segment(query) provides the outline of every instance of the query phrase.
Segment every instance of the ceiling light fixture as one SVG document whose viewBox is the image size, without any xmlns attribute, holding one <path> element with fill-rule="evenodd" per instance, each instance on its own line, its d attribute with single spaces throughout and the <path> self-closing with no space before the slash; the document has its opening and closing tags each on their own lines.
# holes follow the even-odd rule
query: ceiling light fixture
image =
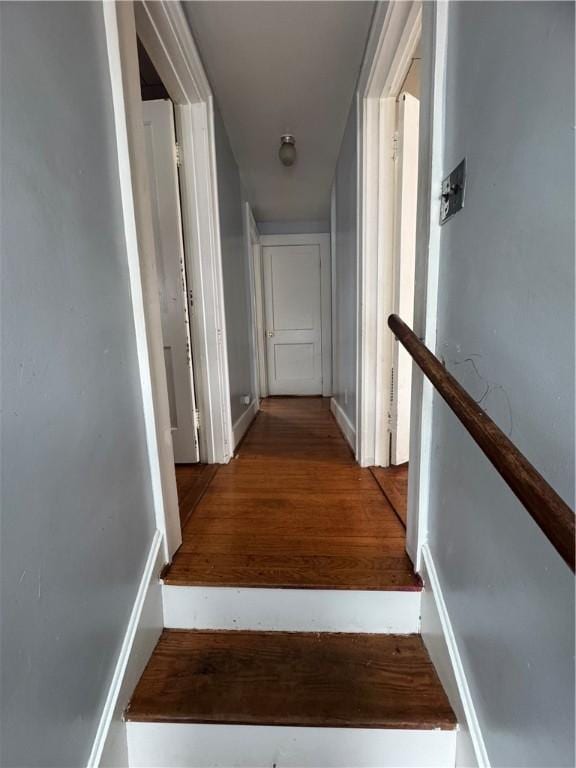
<svg viewBox="0 0 576 768">
<path fill-rule="evenodd" d="M 296 159 L 295 137 L 290 134 L 281 135 L 281 143 L 279 151 L 279 158 L 284 166 L 289 167 L 295 163 Z"/>
</svg>

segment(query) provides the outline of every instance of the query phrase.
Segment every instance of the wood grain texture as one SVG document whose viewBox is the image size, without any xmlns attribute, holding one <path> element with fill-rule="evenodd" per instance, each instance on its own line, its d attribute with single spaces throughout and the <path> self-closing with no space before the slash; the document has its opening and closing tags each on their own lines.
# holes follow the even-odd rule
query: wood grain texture
<svg viewBox="0 0 576 768">
<path fill-rule="evenodd" d="M 369 470 L 358 467 L 329 409 L 328 399 L 319 398 L 271 398 L 263 401 L 261 410 L 247 434 L 236 457 L 228 464 L 219 468 L 183 531 L 183 542 L 164 578 L 167 584 L 175 585 L 402 590 L 420 589 L 421 585 L 405 552 L 405 531 Z"/>
<path fill-rule="evenodd" d="M 371 471 L 387 499 L 406 529 L 407 521 L 408 472 L 408 464 L 404 464 L 399 466 L 381 467 L 370 467 Z"/>
<path fill-rule="evenodd" d="M 388 635 L 263 632 L 214 632 L 187 630 L 165 630 L 137 687 L 126 714 L 129 721 L 375 728 L 420 729 L 453 729 L 456 725 L 455 717 L 419 635 Z"/>
<path fill-rule="evenodd" d="M 217 470 L 217 465 L 213 465 L 198 463 L 193 464 L 177 464 L 175 468 L 179 509 L 181 527 L 184 528 L 191 514 L 209 485 Z"/>
<path fill-rule="evenodd" d="M 388 319 L 389 327 L 465 428 L 567 564 L 574 572 L 576 564 L 575 517 L 574 512 L 511 441 L 445 368 L 438 359 L 397 315 L 390 315 Z"/>
</svg>

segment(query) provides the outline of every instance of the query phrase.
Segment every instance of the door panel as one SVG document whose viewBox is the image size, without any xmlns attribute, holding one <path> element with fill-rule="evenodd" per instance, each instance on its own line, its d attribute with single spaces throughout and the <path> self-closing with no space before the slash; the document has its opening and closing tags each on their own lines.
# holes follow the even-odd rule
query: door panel
<svg viewBox="0 0 576 768">
<path fill-rule="evenodd" d="M 398 139 L 396 157 L 396 189 L 394 279 L 394 312 L 412 327 L 414 312 L 414 297 L 418 160 L 419 100 L 407 93 L 402 93 L 398 105 Z M 406 350 L 394 339 L 394 374 L 393 378 L 391 464 L 407 463 L 409 456 L 409 444 L 412 368 L 412 361 Z"/>
<path fill-rule="evenodd" d="M 313 395 L 322 393 L 321 277 L 321 262 L 319 245 L 305 245 L 267 246 L 263 249 L 264 266 L 268 377 L 269 393 L 273 395 Z"/>
<path fill-rule="evenodd" d="M 275 362 L 275 375 L 278 380 L 309 380 L 313 378 L 315 374 L 314 365 L 314 344 L 288 344 L 276 343 L 274 346 Z"/>
<path fill-rule="evenodd" d="M 143 102 L 144 131 L 156 255 L 157 275 L 160 300 L 163 338 L 174 455 L 176 463 L 191 463 L 199 460 L 191 352 L 185 267 L 181 223 L 181 214 L 175 150 L 175 135 L 172 103 L 167 100 Z"/>
</svg>

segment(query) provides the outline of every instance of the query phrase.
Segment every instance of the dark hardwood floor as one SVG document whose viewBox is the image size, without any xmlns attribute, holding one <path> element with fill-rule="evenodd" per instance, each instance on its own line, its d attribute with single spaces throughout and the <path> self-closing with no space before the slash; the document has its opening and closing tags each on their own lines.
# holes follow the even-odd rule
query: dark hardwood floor
<svg viewBox="0 0 576 768">
<path fill-rule="evenodd" d="M 320 398 L 272 398 L 263 401 L 261 410 L 241 445 L 237 455 L 228 465 L 219 467 L 184 528 L 182 544 L 164 578 L 167 584 L 233 586 L 363 589 L 381 590 L 421 588 L 405 550 L 405 531 L 370 470 L 359 467 L 329 410 L 328 400 Z"/>
<path fill-rule="evenodd" d="M 454 729 L 456 725 L 455 717 L 420 637 L 415 635 L 396 635 L 174 630 L 165 630 L 137 687 L 126 715 L 128 721 L 209 723 L 374 728 Z"/>
<path fill-rule="evenodd" d="M 388 500 L 405 527 L 406 527 L 407 515 L 408 479 L 408 463 L 398 466 L 391 466 L 386 468 L 380 467 L 371 467 L 371 471 Z"/>
<path fill-rule="evenodd" d="M 197 504 L 206 490 L 217 470 L 217 465 L 213 465 L 198 463 L 193 464 L 179 464 L 175 465 L 179 509 L 181 526 L 184 527 Z"/>
</svg>

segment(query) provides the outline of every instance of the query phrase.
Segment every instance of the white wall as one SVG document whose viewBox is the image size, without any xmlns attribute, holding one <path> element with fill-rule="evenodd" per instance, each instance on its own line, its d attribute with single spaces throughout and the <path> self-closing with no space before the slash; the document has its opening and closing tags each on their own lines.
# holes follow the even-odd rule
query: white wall
<svg viewBox="0 0 576 768">
<path fill-rule="evenodd" d="M 356 98 L 354 98 L 349 114 L 338 160 L 334 183 L 335 188 L 336 210 L 333 267 L 333 296 L 334 302 L 332 312 L 333 334 L 333 397 L 345 412 L 352 425 L 356 424 L 357 291 L 357 115 Z"/>
<path fill-rule="evenodd" d="M 466 156 L 468 175 L 465 208 L 443 227 L 441 239 L 437 355 L 572 507 L 574 496 L 574 4 L 547 2 L 451 3 L 449 13 L 445 151 L 444 172 L 448 172 Z M 448 409 L 437 397 L 434 406 L 430 499 L 429 540 L 492 766 L 566 766 L 574 764 L 574 582 L 572 574 Z"/>
<path fill-rule="evenodd" d="M 80 766 L 86 763 L 155 528 L 123 228 L 111 93 L 102 5 L 88 2 L 62 3 L 0 3 L 1 115 L 2 392 L 1 605 L 1 708 L 0 763 L 5 766 Z"/>
<path fill-rule="evenodd" d="M 231 149 L 225 127 L 217 107 L 214 113 L 218 191 L 224 289 L 232 423 L 236 422 L 249 407 L 241 403 L 241 397 L 248 395 L 252 401 L 255 393 L 255 384 L 253 380 L 252 322 L 249 295 L 249 255 L 246 248 L 243 209 L 246 195 L 241 183 L 238 167 Z"/>
</svg>

